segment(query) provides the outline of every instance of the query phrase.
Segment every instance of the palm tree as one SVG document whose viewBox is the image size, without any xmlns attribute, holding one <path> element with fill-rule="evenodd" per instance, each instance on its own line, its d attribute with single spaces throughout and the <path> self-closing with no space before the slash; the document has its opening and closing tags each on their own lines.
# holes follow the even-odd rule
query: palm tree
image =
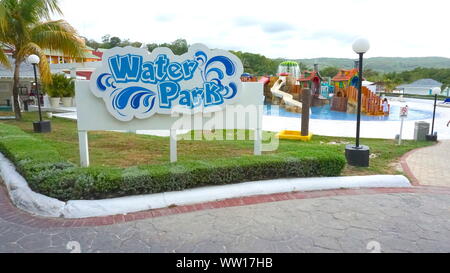
<svg viewBox="0 0 450 273">
<path fill-rule="evenodd" d="M 51 20 L 51 15 L 56 14 L 63 15 L 58 4 L 58 0 L 0 0 L 0 43 L 14 47 L 13 57 L 15 60 L 14 64 L 13 95 L 15 116 L 18 120 L 22 119 L 18 101 L 19 95 L 18 89 L 20 70 L 20 65 L 25 61 L 26 57 L 32 54 L 38 55 L 41 60 L 39 67 L 42 83 L 51 83 L 51 78 L 50 67 L 45 54 L 44 50 L 58 51 L 69 57 L 76 58 L 82 58 L 85 54 L 85 47 L 84 43 L 77 33 L 75 29 L 63 20 Z M 0 63 L 9 68 L 13 67 L 4 52 L 0 49 Z"/>
</svg>

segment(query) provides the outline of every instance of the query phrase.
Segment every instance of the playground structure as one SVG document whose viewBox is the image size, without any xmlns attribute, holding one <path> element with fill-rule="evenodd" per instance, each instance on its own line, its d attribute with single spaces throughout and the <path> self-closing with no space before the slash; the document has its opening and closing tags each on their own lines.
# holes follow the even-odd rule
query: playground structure
<svg viewBox="0 0 450 273">
<path fill-rule="evenodd" d="M 306 91 L 310 91 L 311 97 L 310 106 L 315 107 L 323 106 L 327 104 L 331 104 L 331 110 L 342 112 L 355 113 L 357 109 L 359 76 L 358 62 L 355 62 L 355 68 L 348 70 L 340 69 L 337 75 L 331 79 L 331 83 L 327 83 L 320 74 L 318 64 L 314 65 L 314 70 L 301 72 L 297 63 L 289 61 L 280 64 L 278 71 L 280 72 L 278 77 L 260 77 L 259 82 L 265 83 L 265 94 L 267 101 L 274 105 L 280 105 L 290 112 L 299 113 L 303 113 L 304 104 L 302 94 Z M 371 116 L 383 116 L 390 113 L 383 112 L 383 100 L 368 88 L 364 86 L 362 88 L 362 113 Z M 244 81 L 257 81 L 256 77 L 247 77 Z"/>
<path fill-rule="evenodd" d="M 300 68 L 297 62 L 291 61 L 285 61 L 280 64 L 278 70 L 278 75 L 283 76 L 290 76 L 295 79 L 299 78 L 301 73 Z"/>
<path fill-rule="evenodd" d="M 358 97 L 358 90 L 355 86 L 350 86 L 343 89 L 337 89 L 336 94 L 332 99 L 331 110 L 336 111 L 352 113 L 356 113 L 357 109 Z M 383 116 L 387 114 L 383 112 L 383 103 L 382 99 L 366 87 L 362 87 L 362 97 L 361 112 L 367 115 L 372 116 Z"/>
<path fill-rule="evenodd" d="M 276 105 L 280 105 L 285 107 L 286 109 L 287 110 L 292 112 L 301 113 L 302 111 L 303 106 L 301 102 L 297 100 L 295 100 L 293 95 L 283 91 L 281 90 L 286 87 L 286 84 L 288 80 L 288 76 L 281 76 L 275 83 L 271 89 L 272 97 L 272 103 Z"/>
<path fill-rule="evenodd" d="M 321 86 L 321 96 L 329 100 L 331 99 L 334 94 L 334 91 L 335 89 L 331 84 L 327 83 L 322 83 Z"/>
<path fill-rule="evenodd" d="M 243 82 L 257 82 L 258 80 L 258 78 L 250 74 L 246 73 L 244 73 L 243 75 L 242 73 L 241 80 Z"/>
<path fill-rule="evenodd" d="M 334 89 L 334 95 L 331 100 L 331 110 L 335 111 L 352 113 L 356 113 L 358 98 L 358 90 L 357 88 L 360 80 L 359 77 L 359 62 L 355 60 L 355 68 L 349 70 L 341 69 L 338 73 L 332 80 L 332 86 Z M 383 112 L 382 99 L 369 89 L 363 85 L 362 90 L 362 102 L 361 109 L 363 114 L 374 116 L 383 116 L 387 114 Z"/>
<path fill-rule="evenodd" d="M 322 88 L 324 80 L 320 74 L 318 64 L 315 64 L 313 71 L 305 71 L 298 80 L 300 85 L 300 94 L 302 89 L 307 89 L 311 90 L 312 94 L 312 106 L 322 106 L 329 103 L 329 93 L 326 94 L 321 91 L 325 90 Z"/>
</svg>

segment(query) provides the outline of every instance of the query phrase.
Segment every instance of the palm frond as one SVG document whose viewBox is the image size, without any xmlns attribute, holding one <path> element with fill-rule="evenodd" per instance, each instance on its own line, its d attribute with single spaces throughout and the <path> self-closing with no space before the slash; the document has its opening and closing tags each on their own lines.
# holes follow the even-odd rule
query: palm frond
<svg viewBox="0 0 450 273">
<path fill-rule="evenodd" d="M 52 14 L 58 14 L 62 15 L 62 12 L 58 4 L 59 0 L 20 0 L 19 3 L 20 13 L 21 17 L 25 20 L 30 23 L 35 23 L 39 21 L 39 20 L 43 18 L 47 20 L 50 20 Z"/>
<path fill-rule="evenodd" d="M 57 20 L 55 21 L 50 21 L 36 25 L 31 31 L 31 41 L 36 44 L 43 49 L 48 49 L 54 51 L 58 51 L 64 54 L 65 56 L 75 58 L 81 58 L 86 57 L 86 48 L 84 43 L 77 33 L 75 29 L 69 24 L 63 20 Z"/>
<path fill-rule="evenodd" d="M 0 32 L 2 32 L 7 29 L 6 28 L 7 23 L 6 18 L 7 11 L 5 6 L 3 2 L 0 2 Z"/>
<path fill-rule="evenodd" d="M 40 59 L 39 68 L 42 83 L 49 84 L 52 82 L 50 66 L 47 59 L 46 55 L 42 49 L 37 44 L 33 43 L 29 43 L 22 47 L 21 49 L 18 53 L 17 55 L 16 62 L 18 61 L 20 62 L 24 61 L 27 56 L 34 54 L 38 55 Z"/>
<path fill-rule="evenodd" d="M 11 64 L 7 56 L 2 49 L 1 51 L 0 49 L 0 64 L 4 66 L 9 69 L 10 67 L 11 69 Z M 1 47 L 1 42 L 0 45 Z"/>
</svg>

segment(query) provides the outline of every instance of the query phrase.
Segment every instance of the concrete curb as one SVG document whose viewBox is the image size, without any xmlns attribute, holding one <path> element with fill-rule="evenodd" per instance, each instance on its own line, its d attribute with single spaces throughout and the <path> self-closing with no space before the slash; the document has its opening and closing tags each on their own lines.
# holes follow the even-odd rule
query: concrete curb
<svg viewBox="0 0 450 273">
<path fill-rule="evenodd" d="M 0 152 L 0 177 L 4 182 L 7 188 L 11 200 L 15 206 L 25 211 L 35 215 L 46 217 L 60 217 L 66 204 L 56 199 L 52 198 L 33 192 L 30 188 L 27 182 L 16 170 L 15 166 Z"/>
<path fill-rule="evenodd" d="M 314 191 L 340 189 L 375 188 L 410 188 L 411 184 L 405 176 L 384 175 L 322 178 L 303 178 L 283 179 L 251 182 L 229 185 L 207 187 L 175 192 L 135 196 L 111 199 L 88 201 L 68 201 L 67 203 L 33 192 L 25 180 L 16 170 L 13 164 L 0 153 L 0 176 L 4 180 L 13 203 L 19 208 L 35 215 L 47 217 L 60 217 L 68 219 L 76 219 L 124 214 L 162 208 L 195 204 L 249 196 L 305 191 Z"/>
</svg>

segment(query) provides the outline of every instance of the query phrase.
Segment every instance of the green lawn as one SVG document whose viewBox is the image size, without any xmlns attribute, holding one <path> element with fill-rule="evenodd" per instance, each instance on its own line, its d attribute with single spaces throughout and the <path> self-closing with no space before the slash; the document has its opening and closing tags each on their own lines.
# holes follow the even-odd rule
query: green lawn
<svg viewBox="0 0 450 273">
<path fill-rule="evenodd" d="M 345 145 L 353 142 L 353 139 L 333 137 L 315 136 L 311 142 L 287 141 L 280 141 L 278 150 L 258 156 L 253 156 L 253 140 L 201 140 L 179 140 L 179 161 L 174 164 L 169 164 L 169 138 L 112 132 L 89 132 L 91 168 L 80 168 L 76 122 L 57 118 L 52 119 L 53 132 L 49 134 L 35 134 L 32 130 L 32 122 L 37 120 L 37 113 L 25 113 L 22 121 L 0 121 L 0 151 L 14 162 L 18 170 L 28 181 L 32 189 L 45 195 L 63 200 L 98 199 L 181 190 L 195 187 L 290 177 L 314 177 L 348 175 L 393 174 L 401 173 L 396 163 L 401 156 L 411 150 L 433 144 L 428 142 L 405 141 L 402 146 L 398 146 L 391 140 L 363 139 L 361 143 L 370 146 L 373 157 L 370 168 L 358 168 L 346 166 L 344 155 Z M 227 139 L 233 139 L 238 134 L 244 134 L 250 139 L 248 131 L 216 131 Z M 188 136 L 196 134 L 202 136 L 210 136 L 212 132 L 191 132 Z M 264 138 L 274 137 L 274 133 L 264 132 Z"/>
<path fill-rule="evenodd" d="M 167 163 L 169 159 L 169 138 L 111 132 L 89 132 L 90 155 L 92 166 L 130 167 L 130 166 Z M 32 128 L 32 122 L 38 119 L 37 113 L 25 113 L 23 121 L 0 121 L 3 123 L 17 126 L 26 132 L 44 141 L 55 148 L 64 158 L 75 164 L 79 164 L 78 138 L 76 122 L 58 118 L 52 118 L 53 133 L 49 134 L 34 134 Z M 430 145 L 430 142 L 403 141 L 403 145 L 399 146 L 392 140 L 368 139 L 363 139 L 361 144 L 371 146 L 371 153 L 377 157 L 371 160 L 370 168 L 362 168 L 346 167 L 342 175 L 395 174 L 400 173 L 394 163 L 404 154 L 414 149 Z M 178 145 L 179 161 L 200 160 L 205 160 L 221 158 L 238 157 L 244 155 L 251 155 L 253 151 L 253 141 L 189 141 L 181 140 Z M 307 143 L 303 142 L 281 140 L 279 150 L 274 153 L 296 150 L 300 151 L 307 146 L 325 146 L 337 153 L 344 153 L 345 144 L 354 142 L 353 138 L 314 136 L 313 140 Z M 265 132 L 263 136 L 267 139 L 274 137 L 274 133 Z M 228 137 L 237 132 L 227 131 Z M 13 115 L 10 113 L 0 113 L 0 115 Z"/>
</svg>

